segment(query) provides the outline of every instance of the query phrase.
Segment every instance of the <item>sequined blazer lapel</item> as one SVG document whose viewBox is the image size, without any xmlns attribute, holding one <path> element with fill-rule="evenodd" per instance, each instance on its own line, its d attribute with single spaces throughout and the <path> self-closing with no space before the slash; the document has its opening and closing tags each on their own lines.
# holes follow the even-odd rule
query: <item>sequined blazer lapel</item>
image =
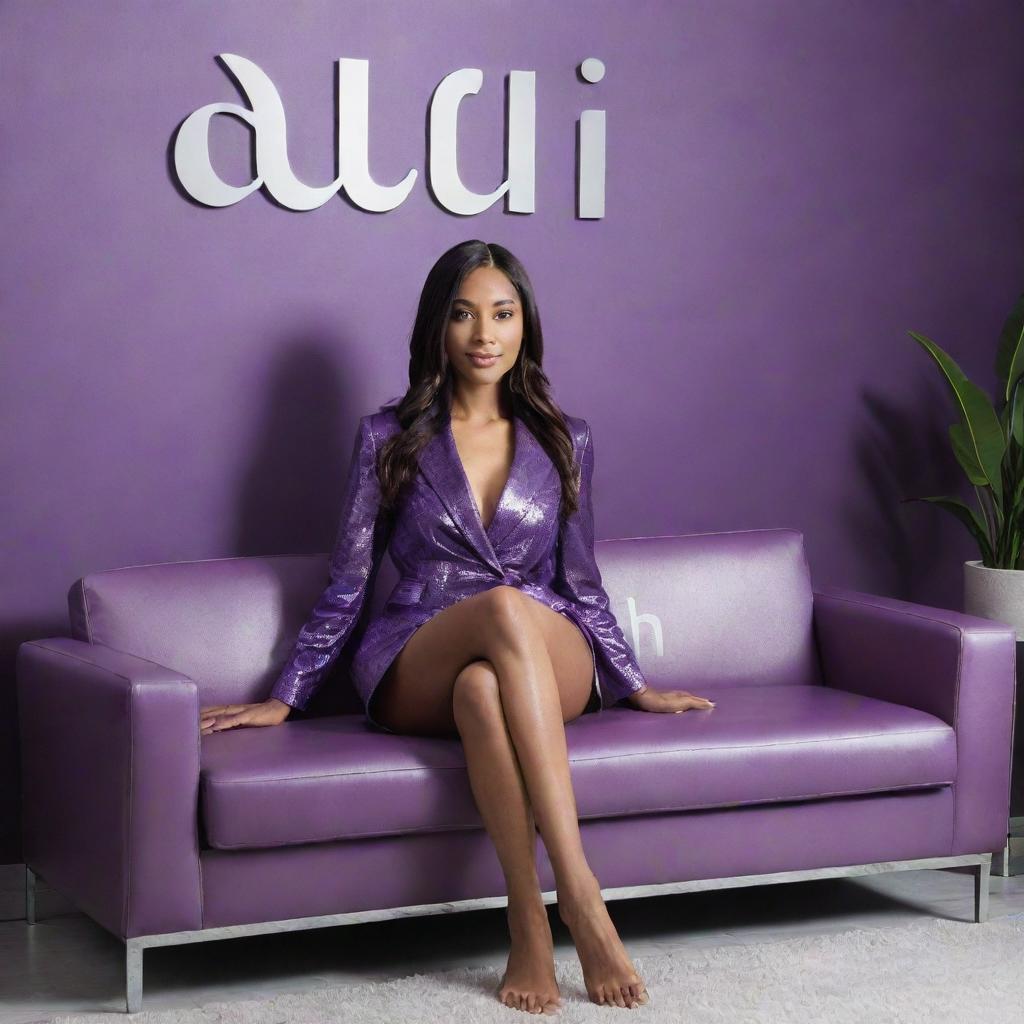
<svg viewBox="0 0 1024 1024">
<path fill-rule="evenodd" d="M 419 454 L 419 469 L 474 550 L 500 573 L 504 569 L 501 557 L 502 547 L 529 509 L 534 495 L 557 470 L 547 453 L 519 415 L 514 413 L 514 454 L 508 478 L 502 491 L 490 526 L 485 529 L 455 443 L 449 415 L 445 415 L 443 424 Z"/>
</svg>

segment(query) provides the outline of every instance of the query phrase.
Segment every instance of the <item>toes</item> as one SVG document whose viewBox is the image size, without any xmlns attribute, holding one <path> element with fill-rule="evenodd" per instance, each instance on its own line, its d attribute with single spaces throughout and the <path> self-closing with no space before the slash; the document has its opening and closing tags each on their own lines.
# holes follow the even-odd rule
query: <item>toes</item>
<svg viewBox="0 0 1024 1024">
<path fill-rule="evenodd" d="M 561 996 L 550 998 L 544 997 L 535 992 L 521 993 L 511 989 L 502 994 L 502 985 L 495 991 L 500 1002 L 506 1007 L 536 1014 L 558 1013 L 562 1007 Z"/>
</svg>

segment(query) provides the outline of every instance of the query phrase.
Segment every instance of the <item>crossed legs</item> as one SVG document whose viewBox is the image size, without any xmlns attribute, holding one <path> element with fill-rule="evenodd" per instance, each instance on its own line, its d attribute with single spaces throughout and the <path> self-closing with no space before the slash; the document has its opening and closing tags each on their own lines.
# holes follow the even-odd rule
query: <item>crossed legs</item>
<svg viewBox="0 0 1024 1024">
<path fill-rule="evenodd" d="M 474 797 L 499 858 L 507 884 L 511 952 L 498 997 L 507 1005 L 533 1012 L 552 1012 L 561 1002 L 553 971 L 551 935 L 535 865 L 536 829 L 541 832 L 555 876 L 560 917 L 569 929 L 579 953 L 588 993 L 593 1002 L 625 1006 L 647 1001 L 646 991 L 620 941 L 600 895 L 600 887 L 584 856 L 569 768 L 564 723 L 582 714 L 591 693 L 593 669 L 589 645 L 573 622 L 513 587 L 497 586 L 444 609 L 417 630 L 398 655 L 374 695 L 373 716 L 399 733 L 461 736 Z"/>
</svg>

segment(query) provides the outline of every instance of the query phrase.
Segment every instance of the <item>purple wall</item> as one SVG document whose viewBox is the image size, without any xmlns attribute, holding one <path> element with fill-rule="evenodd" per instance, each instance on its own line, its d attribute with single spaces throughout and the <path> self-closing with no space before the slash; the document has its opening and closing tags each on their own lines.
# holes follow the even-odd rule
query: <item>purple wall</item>
<svg viewBox="0 0 1024 1024">
<path fill-rule="evenodd" d="M 989 389 L 998 328 L 1024 285 L 1024 61 L 1024 7 L 1014 2 L 572 2 L 292 3 L 69 4 L 7 1 L 0 10 L 2 309 L 0 331 L 3 563 L 0 573 L 0 863 L 20 860 L 13 654 L 23 640 L 67 632 L 66 589 L 83 573 L 132 563 L 328 549 L 356 420 L 405 388 L 408 333 L 423 277 L 441 251 L 467 237 L 499 241 L 524 259 L 540 298 L 556 401 L 592 422 L 597 450 L 595 497 L 598 538 L 791 525 L 804 531 L 815 580 L 959 608 L 963 560 L 979 557 L 964 529 L 943 512 L 900 496 L 971 492 L 949 454 L 945 431 L 955 414 L 937 372 L 906 330 L 928 333 Z M 420 169 L 412 195 L 392 213 L 366 214 L 338 196 L 313 213 L 288 212 L 260 193 L 217 211 L 185 199 L 170 175 L 170 143 L 181 120 L 205 103 L 243 101 L 215 54 L 246 55 L 272 78 L 286 107 L 291 166 L 310 185 L 334 178 L 334 60 L 370 59 L 371 171 L 384 184 Z M 512 68 L 537 71 L 537 213 L 457 217 L 437 206 L 425 188 L 426 114 L 433 89 L 448 72 L 466 66 L 484 70 L 483 89 L 463 103 L 459 168 L 467 186 L 489 192 L 501 181 L 505 77 Z M 598 222 L 574 219 L 575 120 L 586 106 L 608 110 L 607 216 Z M 250 181 L 248 129 L 222 116 L 210 134 L 216 168 L 233 185 Z M 588 55 L 607 63 L 604 82 L 586 86 L 574 69 Z"/>
</svg>

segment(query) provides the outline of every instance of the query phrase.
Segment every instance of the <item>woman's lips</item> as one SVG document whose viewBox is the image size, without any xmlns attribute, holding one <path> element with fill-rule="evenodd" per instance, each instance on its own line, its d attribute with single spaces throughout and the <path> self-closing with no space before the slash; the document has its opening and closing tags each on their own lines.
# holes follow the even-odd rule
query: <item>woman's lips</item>
<svg viewBox="0 0 1024 1024">
<path fill-rule="evenodd" d="M 472 354 L 468 356 L 475 366 L 484 367 L 490 366 L 497 361 L 498 357 L 497 355 L 487 356 L 485 357 Z"/>
</svg>

